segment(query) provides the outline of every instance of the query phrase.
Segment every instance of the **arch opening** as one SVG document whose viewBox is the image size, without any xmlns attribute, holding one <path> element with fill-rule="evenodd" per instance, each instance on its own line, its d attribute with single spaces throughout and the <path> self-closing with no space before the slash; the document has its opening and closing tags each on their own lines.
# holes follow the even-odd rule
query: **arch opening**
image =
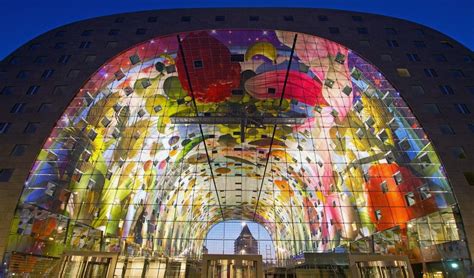
<svg viewBox="0 0 474 278">
<path fill-rule="evenodd" d="M 250 220 L 227 220 L 216 224 L 208 231 L 203 247 L 203 253 L 212 254 L 232 254 L 247 255 L 258 254 L 262 255 L 263 262 L 271 264 L 276 264 L 275 246 L 272 238 L 266 227 L 260 224 Z"/>
<path fill-rule="evenodd" d="M 381 253 L 405 253 L 415 262 L 424 260 L 420 249 L 455 242 L 465 251 L 461 225 L 452 191 L 437 155 L 421 127 L 399 94 L 376 68 L 346 47 L 316 36 L 285 31 L 263 30 L 207 30 L 174 35 L 155 38 L 121 53 L 98 70 L 83 87 L 68 107 L 47 140 L 27 180 L 11 231 L 7 252 L 59 257 L 66 250 L 118 252 L 125 256 L 159 256 L 200 258 L 207 231 L 218 223 L 232 219 L 247 219 L 263 225 L 273 239 L 277 260 L 289 260 L 304 252 L 366 251 L 368 242 L 378 238 L 376 246 Z"/>
</svg>

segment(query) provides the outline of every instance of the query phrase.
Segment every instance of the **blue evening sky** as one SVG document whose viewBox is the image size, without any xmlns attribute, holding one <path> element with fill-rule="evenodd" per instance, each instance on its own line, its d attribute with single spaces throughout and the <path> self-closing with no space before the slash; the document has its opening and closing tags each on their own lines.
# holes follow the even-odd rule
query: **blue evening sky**
<svg viewBox="0 0 474 278">
<path fill-rule="evenodd" d="M 0 34 L 2 38 L 0 46 L 0 60 L 23 44 L 37 36 L 53 28 L 75 21 L 105 15 L 142 10 L 196 7 L 290 7 L 307 7 L 341 9 L 381 14 L 406 19 L 432 27 L 446 34 L 459 41 L 472 50 L 474 46 L 474 0 L 310 0 L 300 0 L 292 1 L 274 0 L 270 1 L 260 0 L 239 0 L 235 1 L 211 0 L 175 0 L 171 1 L 161 0 L 43 0 L 28 0 L 24 1 L 6 0 L 0 0 Z"/>
</svg>

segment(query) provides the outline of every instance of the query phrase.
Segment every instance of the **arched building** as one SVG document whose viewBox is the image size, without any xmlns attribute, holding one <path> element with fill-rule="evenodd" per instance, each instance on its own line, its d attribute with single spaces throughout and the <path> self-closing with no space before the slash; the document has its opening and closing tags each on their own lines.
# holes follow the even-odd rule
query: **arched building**
<svg viewBox="0 0 474 278">
<path fill-rule="evenodd" d="M 278 262 L 287 262 L 306 252 L 353 252 L 407 255 L 415 268 L 428 272 L 469 272 L 474 230 L 474 204 L 469 198 L 474 193 L 473 144 L 474 123 L 472 119 L 474 59 L 471 51 L 449 37 L 427 27 L 394 18 L 354 12 L 317 9 L 253 8 L 245 9 L 188 9 L 149 11 L 101 17 L 62 26 L 37 37 L 6 57 L 1 63 L 0 156 L 0 208 L 5 224 L 0 229 L 0 245 L 8 271 L 16 273 L 46 273 L 63 260 L 82 254 L 119 254 L 118 274 L 132 264 L 127 258 L 144 258 L 148 268 L 148 257 L 200 259 L 206 233 L 214 225 L 225 220 L 248 220 L 260 223 L 271 234 Z"/>
</svg>

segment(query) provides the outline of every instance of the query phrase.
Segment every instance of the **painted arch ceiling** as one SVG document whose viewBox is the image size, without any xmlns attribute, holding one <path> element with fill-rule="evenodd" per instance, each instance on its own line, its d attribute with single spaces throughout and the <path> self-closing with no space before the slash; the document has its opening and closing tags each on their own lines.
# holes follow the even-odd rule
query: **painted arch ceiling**
<svg viewBox="0 0 474 278">
<path fill-rule="evenodd" d="M 182 34 L 159 37 L 140 44 L 118 55 L 104 65 L 88 80 L 62 115 L 40 153 L 27 181 L 12 230 L 9 249 L 50 255 L 59 254 L 65 249 L 123 250 L 124 244 L 170 255 L 199 255 L 206 234 L 211 226 L 223 220 L 238 219 L 254 220 L 264 226 L 272 236 L 278 256 L 287 257 L 303 251 L 326 251 L 392 228 L 406 231 L 408 221 L 443 211 L 440 218 L 452 216 L 453 195 L 437 156 L 419 124 L 399 94 L 376 68 L 348 48 L 319 37 L 294 32 L 253 30 L 209 30 Z"/>
</svg>

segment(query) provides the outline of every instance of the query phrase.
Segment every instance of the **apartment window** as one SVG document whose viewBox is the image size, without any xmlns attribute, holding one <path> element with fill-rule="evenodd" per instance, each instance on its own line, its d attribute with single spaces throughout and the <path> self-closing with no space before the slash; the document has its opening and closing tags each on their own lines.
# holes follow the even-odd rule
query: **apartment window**
<svg viewBox="0 0 474 278">
<path fill-rule="evenodd" d="M 464 174 L 465 178 L 469 185 L 474 186 L 474 172 L 464 172 Z"/>
<path fill-rule="evenodd" d="M 0 95 L 9 95 L 13 94 L 13 87 L 11 86 L 8 86 L 4 87 L 0 93 Z"/>
<path fill-rule="evenodd" d="M 53 110 L 53 105 L 50 103 L 42 103 L 39 108 L 38 111 L 39 112 L 52 112 Z"/>
<path fill-rule="evenodd" d="M 466 159 L 467 157 L 463 147 L 459 146 L 457 147 L 452 147 L 451 149 L 451 153 L 455 158 L 460 159 Z"/>
<path fill-rule="evenodd" d="M 417 54 L 413 53 L 407 53 L 406 55 L 409 61 L 413 62 L 417 62 L 421 61 L 421 60 Z"/>
<path fill-rule="evenodd" d="M 363 20 L 361 16 L 354 15 L 353 17 L 352 15 L 352 20 L 356 22 L 362 22 Z"/>
<path fill-rule="evenodd" d="M 380 184 L 381 188 L 381 190 L 384 194 L 385 193 L 389 191 L 388 189 L 388 186 L 386 181 L 384 181 Z"/>
<path fill-rule="evenodd" d="M 130 55 L 129 59 L 132 64 L 133 65 L 134 65 L 140 62 L 140 56 L 137 54 L 135 54 L 131 56 Z"/>
<path fill-rule="evenodd" d="M 410 73 L 409 73 L 408 69 L 404 68 L 397 68 L 397 72 L 400 77 L 410 77 Z"/>
<path fill-rule="evenodd" d="M 11 65 L 15 65 L 19 64 L 20 60 L 19 57 L 13 57 L 9 60 L 9 64 Z"/>
<path fill-rule="evenodd" d="M 48 57 L 45 56 L 39 56 L 35 58 L 34 63 L 37 64 L 44 64 L 46 62 L 46 58 Z"/>
<path fill-rule="evenodd" d="M 23 132 L 23 133 L 28 134 L 34 134 L 37 130 L 39 128 L 39 124 L 41 123 L 35 122 L 29 122 L 25 128 Z"/>
<path fill-rule="evenodd" d="M 123 23 L 125 19 L 123 18 L 125 17 L 119 17 L 115 19 L 115 23 Z"/>
<path fill-rule="evenodd" d="M 41 43 L 34 43 L 29 46 L 29 50 L 35 50 L 39 49 L 41 45 L 39 44 Z"/>
<path fill-rule="evenodd" d="M 151 17 L 148 17 L 147 22 L 152 23 L 157 22 L 157 17 L 155 16 Z"/>
<path fill-rule="evenodd" d="M 195 69 L 199 69 L 203 68 L 203 64 L 202 60 L 195 60 L 193 63 Z"/>
<path fill-rule="evenodd" d="M 8 182 L 10 179 L 13 173 L 14 169 L 8 168 L 2 168 L 4 169 L 0 169 L 0 182 Z"/>
<path fill-rule="evenodd" d="M 108 34 L 111 36 L 114 36 L 119 34 L 120 30 L 118 29 L 111 29 Z"/>
<path fill-rule="evenodd" d="M 54 73 L 54 70 L 52 69 L 47 69 L 46 71 L 45 69 L 41 77 L 43 79 L 47 79 L 51 77 Z"/>
<path fill-rule="evenodd" d="M 442 54 L 433 54 L 433 59 L 437 62 L 447 62 L 447 58 Z"/>
<path fill-rule="evenodd" d="M 417 35 L 421 37 L 422 37 L 426 34 L 425 33 L 423 29 L 416 29 L 414 30 Z"/>
<path fill-rule="evenodd" d="M 428 199 L 432 197 L 432 195 L 428 186 L 426 185 L 424 186 L 423 186 L 419 188 L 419 192 L 421 200 L 424 200 Z"/>
<path fill-rule="evenodd" d="M 63 55 L 58 59 L 58 63 L 65 64 L 67 64 L 71 57 L 71 55 Z"/>
<path fill-rule="evenodd" d="M 32 86 L 30 86 L 26 92 L 26 95 L 34 95 L 38 93 L 40 86 L 34 85 Z"/>
<path fill-rule="evenodd" d="M 365 27 L 358 27 L 357 30 L 358 34 L 368 34 L 368 29 Z"/>
<path fill-rule="evenodd" d="M 442 134 L 448 135 L 452 135 L 455 134 L 455 133 L 451 126 L 447 124 L 443 124 L 439 125 L 439 128 Z"/>
<path fill-rule="evenodd" d="M 24 144 L 18 144 L 14 146 L 10 154 L 10 156 L 21 156 L 25 154 L 28 147 L 28 145 Z"/>
<path fill-rule="evenodd" d="M 424 111 L 429 113 L 432 114 L 440 114 L 440 111 L 438 106 L 436 105 L 438 104 L 428 103 L 426 104 L 424 104 L 423 107 Z"/>
<path fill-rule="evenodd" d="M 388 35 L 397 35 L 397 31 L 393 28 L 385 28 L 385 33 Z"/>
<path fill-rule="evenodd" d="M 454 91 L 450 85 L 439 85 L 439 88 L 443 95 L 453 95 L 454 93 Z"/>
<path fill-rule="evenodd" d="M 449 70 L 449 73 L 451 77 L 457 78 L 461 78 L 465 77 L 465 75 L 463 71 L 459 69 L 453 69 Z"/>
<path fill-rule="evenodd" d="M 447 41 L 442 41 L 440 42 L 443 47 L 449 49 L 454 48 L 453 44 L 451 42 Z"/>
<path fill-rule="evenodd" d="M 191 20 L 191 16 L 182 16 L 181 18 L 181 22 L 190 22 Z"/>
<path fill-rule="evenodd" d="M 215 19 L 216 22 L 221 22 L 225 21 L 225 16 L 216 16 Z"/>
<path fill-rule="evenodd" d="M 319 21 L 323 22 L 328 21 L 328 17 L 324 15 L 319 15 L 318 17 L 318 21 Z"/>
<path fill-rule="evenodd" d="M 419 96 L 424 95 L 425 93 L 424 88 L 420 85 L 412 85 L 411 87 L 411 91 L 414 95 Z"/>
<path fill-rule="evenodd" d="M 429 69 L 425 69 L 423 70 L 426 77 L 438 77 L 438 76 L 437 72 L 433 69 L 431 68 L 427 68 Z"/>
<path fill-rule="evenodd" d="M 82 32 L 81 36 L 90 36 L 92 34 L 93 30 L 86 30 Z"/>
<path fill-rule="evenodd" d="M 58 38 L 64 37 L 64 36 L 66 33 L 66 31 L 59 31 L 54 35 L 57 39 Z"/>
<path fill-rule="evenodd" d="M 391 62 L 392 60 L 392 56 L 389 54 L 381 54 L 381 60 L 385 62 Z"/>
<path fill-rule="evenodd" d="M 10 111 L 10 113 L 19 113 L 23 112 L 24 109 L 26 105 L 25 103 L 15 103 L 12 107 Z"/>
<path fill-rule="evenodd" d="M 284 18 L 284 22 L 285 21 L 293 22 L 294 21 L 294 17 L 290 15 L 285 16 L 282 18 Z"/>
<path fill-rule="evenodd" d="M 11 125 L 11 123 L 7 122 L 0 122 L 0 134 L 4 134 L 7 133 L 8 130 Z"/>
<path fill-rule="evenodd" d="M 249 21 L 259 21 L 259 16 L 249 16 Z"/>
<path fill-rule="evenodd" d="M 116 48 L 118 46 L 118 42 L 116 41 L 109 41 L 108 43 L 107 41 L 106 48 Z"/>
<path fill-rule="evenodd" d="M 395 40 L 387 40 L 387 44 L 390 48 L 394 48 L 399 47 L 399 45 L 397 41 Z"/>
<path fill-rule="evenodd" d="M 146 34 L 147 29 L 143 28 L 139 28 L 136 30 L 136 34 L 138 35 L 142 35 Z"/>
<path fill-rule="evenodd" d="M 394 176 L 392 176 L 395 181 L 396 184 L 399 185 L 403 182 L 403 176 L 400 171 L 398 171 L 394 174 L 392 175 Z"/>
<path fill-rule="evenodd" d="M 96 55 L 89 55 L 85 57 L 84 62 L 85 63 L 87 64 L 92 63 L 96 60 Z"/>
<path fill-rule="evenodd" d="M 382 218 L 382 214 L 381 210 L 375 210 L 375 212 L 374 212 L 376 220 L 380 220 Z"/>
<path fill-rule="evenodd" d="M 245 60 L 245 56 L 242 54 L 232 54 L 230 58 L 231 60 L 231 62 L 243 62 Z"/>
<path fill-rule="evenodd" d="M 337 27 L 330 27 L 328 28 L 330 33 L 333 34 L 339 34 L 340 32 L 339 28 Z"/>
<path fill-rule="evenodd" d="M 65 92 L 66 94 L 66 88 L 68 87 L 61 85 L 57 86 L 56 86 L 53 91 L 52 94 L 56 96 L 60 96 L 64 94 Z"/>
<path fill-rule="evenodd" d="M 69 71 L 67 77 L 72 78 L 77 78 L 75 77 L 79 76 L 80 70 L 74 69 L 73 69 Z"/>
<path fill-rule="evenodd" d="M 415 41 L 413 42 L 415 47 L 418 48 L 425 48 L 426 46 L 425 42 L 423 41 Z"/>
<path fill-rule="evenodd" d="M 79 48 L 82 49 L 90 48 L 91 44 L 91 42 L 89 41 L 83 41 L 82 43 L 81 41 Z"/>
<path fill-rule="evenodd" d="M 19 79 L 27 79 L 29 76 L 30 72 L 28 71 L 23 70 L 19 72 L 16 77 Z"/>
<path fill-rule="evenodd" d="M 413 192 L 408 192 L 410 193 L 405 194 L 405 199 L 408 206 L 412 206 L 415 205 L 416 201 L 415 196 Z"/>
<path fill-rule="evenodd" d="M 463 61 L 467 63 L 471 63 L 474 62 L 474 58 L 471 56 L 467 55 L 463 57 Z"/>
<path fill-rule="evenodd" d="M 470 94 L 474 95 L 474 86 L 472 87 L 467 87 L 467 89 Z"/>
<path fill-rule="evenodd" d="M 57 49 L 63 49 L 65 47 L 66 43 L 62 42 L 59 42 L 55 44 L 54 48 Z"/>
<path fill-rule="evenodd" d="M 454 104 L 455 107 L 458 112 L 458 113 L 463 114 L 470 114 L 470 110 L 466 104 L 462 103 L 458 103 Z"/>
</svg>

